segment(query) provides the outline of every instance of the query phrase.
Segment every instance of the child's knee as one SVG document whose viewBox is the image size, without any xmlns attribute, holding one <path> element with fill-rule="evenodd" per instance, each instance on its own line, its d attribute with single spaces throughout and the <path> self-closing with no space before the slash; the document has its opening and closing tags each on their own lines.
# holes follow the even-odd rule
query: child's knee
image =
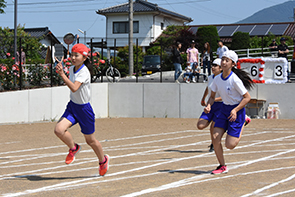
<svg viewBox="0 0 295 197">
<path fill-rule="evenodd" d="M 97 140 L 90 138 L 89 140 L 87 137 L 86 142 L 87 144 L 92 147 L 93 146 L 95 146 L 97 142 Z"/>
<path fill-rule="evenodd" d="M 205 125 L 199 122 L 197 123 L 197 127 L 199 130 L 203 130 L 205 127 Z"/>
<path fill-rule="evenodd" d="M 55 127 L 54 131 L 55 135 L 60 136 L 64 134 L 65 132 L 65 131 L 61 126 L 57 124 Z"/>
<path fill-rule="evenodd" d="M 226 148 L 231 150 L 235 148 L 236 147 L 238 143 L 234 142 L 236 143 L 232 143 L 226 142 L 225 144 Z"/>
</svg>

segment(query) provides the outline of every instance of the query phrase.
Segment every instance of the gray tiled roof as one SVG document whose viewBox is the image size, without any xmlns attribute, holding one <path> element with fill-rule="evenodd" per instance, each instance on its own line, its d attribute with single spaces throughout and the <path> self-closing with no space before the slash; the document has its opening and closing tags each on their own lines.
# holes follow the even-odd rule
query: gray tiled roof
<svg viewBox="0 0 295 197">
<path fill-rule="evenodd" d="M 140 0 L 136 0 L 133 5 L 133 11 L 136 12 L 158 12 L 170 15 L 174 17 L 177 17 L 183 20 L 189 21 L 189 22 L 193 21 L 192 19 L 183 15 L 168 10 L 160 7 L 156 4 L 151 3 L 146 1 Z M 125 3 L 119 5 L 103 9 L 97 11 L 97 14 L 106 15 L 112 13 L 128 13 L 129 11 L 129 3 Z"/>
</svg>

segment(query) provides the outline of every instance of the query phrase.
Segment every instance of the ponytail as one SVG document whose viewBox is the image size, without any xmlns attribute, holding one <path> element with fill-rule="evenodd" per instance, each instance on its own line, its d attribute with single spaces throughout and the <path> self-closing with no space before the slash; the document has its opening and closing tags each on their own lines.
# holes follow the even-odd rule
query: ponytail
<svg viewBox="0 0 295 197">
<path fill-rule="evenodd" d="M 232 71 L 240 78 L 243 83 L 243 84 L 247 90 L 252 90 L 250 89 L 254 88 L 255 85 L 251 78 L 250 79 L 249 73 L 241 69 L 238 69 L 234 67 L 232 67 Z"/>
<path fill-rule="evenodd" d="M 93 66 L 88 57 L 84 62 L 84 64 L 88 69 L 90 73 L 91 77 L 93 74 Z"/>
</svg>

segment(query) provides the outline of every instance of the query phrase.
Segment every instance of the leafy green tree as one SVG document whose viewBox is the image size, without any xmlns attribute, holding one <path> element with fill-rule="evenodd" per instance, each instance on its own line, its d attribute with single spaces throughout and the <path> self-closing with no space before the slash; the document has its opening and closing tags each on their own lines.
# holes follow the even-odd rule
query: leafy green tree
<svg viewBox="0 0 295 197">
<path fill-rule="evenodd" d="M 118 57 L 114 60 L 114 57 L 111 62 L 113 64 L 111 65 L 116 65 L 116 66 L 120 72 L 122 77 L 123 77 L 129 74 L 129 46 L 125 46 L 125 47 L 119 49 L 118 52 Z M 141 66 L 139 63 L 137 68 L 136 67 L 137 56 L 136 51 L 136 46 L 133 46 L 133 50 L 134 58 L 133 56 L 134 62 L 134 69 L 133 73 L 135 73 L 138 68 L 138 72 L 139 71 L 141 70 Z M 144 53 L 142 52 L 142 48 L 140 47 L 138 47 L 138 63 L 142 62 L 143 60 Z"/>
<path fill-rule="evenodd" d="M 241 49 L 245 49 L 249 48 L 250 44 L 250 37 L 249 33 L 243 32 L 235 32 L 232 38 L 231 48 L 234 50 Z"/>
<path fill-rule="evenodd" d="M 6 6 L 6 2 L 4 0 L 0 0 L 0 14 L 1 14 L 5 13 L 4 9 Z"/>
<path fill-rule="evenodd" d="M 218 47 L 218 40 L 220 39 L 218 33 L 217 28 L 214 26 L 206 26 L 202 27 L 199 27 L 196 34 L 197 40 L 196 40 L 199 45 L 199 51 L 203 51 L 204 47 L 204 44 L 208 41 L 211 47 L 212 51 L 216 51 Z"/>
<path fill-rule="evenodd" d="M 17 29 L 17 34 L 18 42 L 20 37 L 22 40 L 22 46 L 26 55 L 26 59 L 39 60 L 40 60 L 41 56 L 40 55 L 41 47 L 41 43 L 39 42 L 42 38 L 36 39 L 38 38 L 32 37 L 27 33 L 24 31 L 24 27 L 18 26 Z M 14 54 L 14 33 L 11 29 L 7 28 L 4 28 L 0 27 L 0 63 L 6 63 L 6 62 L 8 58 L 7 54 Z M 33 62 L 31 63 L 37 63 L 35 62 L 31 61 Z"/>
</svg>

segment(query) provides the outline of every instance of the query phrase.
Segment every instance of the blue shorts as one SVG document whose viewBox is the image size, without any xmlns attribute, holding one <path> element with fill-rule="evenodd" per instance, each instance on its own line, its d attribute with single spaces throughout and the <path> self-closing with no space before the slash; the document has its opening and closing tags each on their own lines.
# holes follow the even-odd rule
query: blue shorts
<svg viewBox="0 0 295 197">
<path fill-rule="evenodd" d="M 78 123 L 79 123 L 81 130 L 82 133 L 88 135 L 94 133 L 95 129 L 95 116 L 92 108 L 90 104 L 90 103 L 80 105 L 70 101 L 67 105 L 67 107 L 63 115 L 61 116 L 69 120 L 72 124 L 72 126 Z"/>
<path fill-rule="evenodd" d="M 210 113 L 206 114 L 208 113 L 203 112 L 200 117 L 201 118 L 207 120 L 209 121 L 207 122 L 211 122 L 213 120 L 215 123 L 216 121 L 217 114 L 218 114 L 223 103 L 221 102 L 213 102 L 215 103 L 211 106 L 211 110 Z"/>
<path fill-rule="evenodd" d="M 223 128 L 226 132 L 227 130 L 228 135 L 239 138 L 243 126 L 245 122 L 245 108 L 244 108 L 237 112 L 237 117 L 235 121 L 234 122 L 230 122 L 228 118 L 230 116 L 230 112 L 238 105 L 227 105 L 223 104 L 221 107 L 220 112 L 217 116 L 214 127 L 218 127 Z"/>
</svg>

